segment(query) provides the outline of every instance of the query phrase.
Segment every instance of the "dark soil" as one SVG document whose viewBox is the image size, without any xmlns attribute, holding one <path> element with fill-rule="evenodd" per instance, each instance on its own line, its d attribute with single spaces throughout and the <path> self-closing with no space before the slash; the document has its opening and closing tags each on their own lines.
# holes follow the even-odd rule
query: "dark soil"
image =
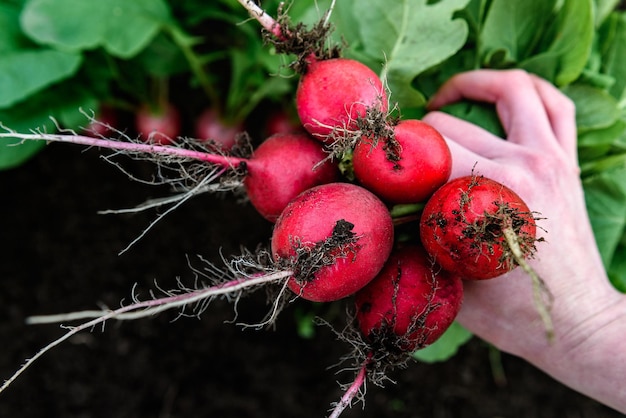
<svg viewBox="0 0 626 418">
<path fill-rule="evenodd" d="M 79 147 L 55 144 L 18 169 L 0 173 L 0 258 L 0 380 L 8 377 L 27 358 L 64 332 L 56 325 L 24 325 L 26 316 L 93 309 L 103 304 L 114 308 L 127 299 L 135 282 L 144 298 L 156 279 L 162 288 L 175 288 L 177 277 L 190 286 L 194 280 L 186 256 L 198 267 L 197 254 L 218 262 L 220 247 L 225 255 L 238 252 L 240 244 L 250 248 L 269 242 L 271 226 L 247 206 L 232 199 L 206 195 L 196 197 L 162 221 L 125 255 L 116 254 L 143 230 L 157 213 L 153 211 L 135 215 L 98 215 L 97 210 L 132 207 L 151 197 L 166 196 L 168 190 L 132 182 L 114 166 L 100 159 L 98 150 L 81 151 Z M 331 403 L 340 398 L 339 382 L 348 382 L 353 375 L 330 369 L 350 348 L 338 340 L 328 328 L 319 327 L 311 340 L 298 336 L 296 314 L 314 309 L 331 320 L 345 309 L 341 305 L 319 306 L 297 301 L 282 312 L 274 330 L 249 330 L 228 322 L 235 316 L 232 304 L 217 300 L 200 318 L 177 318 L 174 312 L 132 322 L 109 322 L 105 328 L 79 334 L 45 355 L 0 396 L 0 417 L 34 418 L 39 417 L 156 417 L 324 417 Z M 368 385 L 366 409 L 359 405 L 344 413 L 344 417 L 468 417 L 615 417 L 622 416 L 561 385 L 523 361 L 503 354 L 501 360 L 507 383 L 495 384 L 487 345 L 475 338 L 448 362 L 430 365 L 416 363 L 389 376 L 397 382 L 382 388 Z M 239 301 L 239 321 L 260 321 L 268 310 L 263 293 Z M 152 168 L 144 163 L 124 161 L 125 167 L 148 176 Z"/>
</svg>

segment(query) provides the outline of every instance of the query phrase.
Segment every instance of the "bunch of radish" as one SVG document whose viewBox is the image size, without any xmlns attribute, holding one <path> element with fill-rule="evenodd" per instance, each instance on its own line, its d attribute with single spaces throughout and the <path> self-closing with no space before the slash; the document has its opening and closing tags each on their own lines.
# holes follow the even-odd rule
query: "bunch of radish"
<svg viewBox="0 0 626 418">
<path fill-rule="evenodd" d="M 296 107 L 303 130 L 271 135 L 245 158 L 220 147 L 216 149 L 198 142 L 161 140 L 149 143 L 63 134 L 20 134 L 12 131 L 0 136 L 66 142 L 112 149 L 132 155 L 148 156 L 156 162 L 186 164 L 193 162 L 211 167 L 212 180 L 234 173 L 252 204 L 265 219 L 275 223 L 268 250 L 232 257 L 224 271 L 205 287 L 168 292 L 168 296 L 135 302 L 115 310 L 80 315 L 94 318 L 74 328 L 34 356 L 0 388 L 0 393 L 39 356 L 76 333 L 110 319 L 135 319 L 168 309 L 201 306 L 204 310 L 211 300 L 222 295 L 237 297 L 261 287 L 276 286 L 277 294 L 273 308 L 261 325 L 272 323 L 286 295 L 318 302 L 349 300 L 354 317 L 357 376 L 331 414 L 335 418 L 359 395 L 360 387 L 369 376 L 376 383 L 388 369 L 407 362 L 412 352 L 435 342 L 453 322 L 460 309 L 463 297 L 462 279 L 475 280 L 493 278 L 521 265 L 537 283 L 542 283 L 525 260 L 535 254 L 536 218 L 519 196 L 504 185 L 475 174 L 450 181 L 453 157 L 442 134 L 420 120 L 396 120 L 388 116 L 390 108 L 383 81 L 367 65 L 315 49 L 307 42 L 294 51 L 300 57 L 297 67 L 301 74 L 296 95 Z M 279 43 L 293 44 L 295 29 L 278 24 L 249 0 L 240 0 Z M 401 241 L 394 236 L 394 225 L 402 221 L 392 216 L 394 206 L 407 204 L 422 208 L 413 214 L 413 238 Z M 340 175 L 338 161 L 349 154 L 350 176 Z"/>
</svg>

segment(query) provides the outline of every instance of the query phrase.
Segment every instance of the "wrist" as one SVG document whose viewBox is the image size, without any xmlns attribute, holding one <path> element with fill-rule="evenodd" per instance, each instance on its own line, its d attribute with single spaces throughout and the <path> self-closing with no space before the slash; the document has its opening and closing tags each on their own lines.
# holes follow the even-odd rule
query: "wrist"
<svg viewBox="0 0 626 418">
<path fill-rule="evenodd" d="M 532 353 L 528 353 L 527 360 L 567 386 L 617 410 L 626 413 L 626 387 L 621 383 L 626 375 L 626 296 L 610 288 L 601 299 L 596 299 L 595 306 L 588 304 L 584 307 L 587 316 L 578 322 L 570 325 L 560 319 L 558 324 L 563 326 L 562 333 L 558 333 L 554 342 Z M 587 309 L 594 306 L 594 310 Z"/>
</svg>

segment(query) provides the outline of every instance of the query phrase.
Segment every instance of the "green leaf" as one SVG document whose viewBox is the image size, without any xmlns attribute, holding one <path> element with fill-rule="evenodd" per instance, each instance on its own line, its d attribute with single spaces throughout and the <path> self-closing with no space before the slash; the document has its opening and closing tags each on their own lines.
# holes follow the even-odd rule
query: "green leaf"
<svg viewBox="0 0 626 418">
<path fill-rule="evenodd" d="M 607 17 L 619 4 L 621 0 L 594 0 L 595 6 L 595 27 L 599 27 L 603 23 Z"/>
<path fill-rule="evenodd" d="M 567 85 L 577 79 L 583 70 L 591 53 L 594 34 L 594 9 L 593 0 L 564 0 L 563 5 L 558 12 L 553 28 L 549 31 L 550 39 L 544 42 L 550 42 L 547 48 L 519 64 L 520 67 L 537 74 L 559 86 Z"/>
<path fill-rule="evenodd" d="M 504 138 L 505 132 L 501 124 L 494 105 L 478 102 L 464 101 L 445 106 L 441 110 L 479 126 L 497 136 Z"/>
<path fill-rule="evenodd" d="M 21 132 L 29 132 L 31 129 L 38 128 L 48 131 L 54 131 L 54 125 L 52 121 L 49 117 L 48 112 L 39 107 L 40 101 L 30 100 L 10 109 L 4 110 L 0 109 L 0 123 L 5 127 L 14 131 Z M 14 138 L 4 138 L 0 140 L 0 170 L 10 169 L 18 166 L 22 164 L 34 155 L 45 146 L 45 141 L 32 141 L 22 142 L 22 140 Z"/>
<path fill-rule="evenodd" d="M 436 342 L 424 348 L 413 353 L 414 358 L 423 362 L 430 363 L 444 361 L 455 355 L 458 350 L 458 348 L 466 343 L 472 338 L 473 334 L 456 322 L 455 321 Z"/>
<path fill-rule="evenodd" d="M 393 101 L 398 103 L 400 108 L 421 106 L 426 99 L 412 86 L 412 81 L 423 71 L 443 61 L 458 51 L 464 44 L 468 35 L 467 23 L 462 19 L 454 18 L 454 13 L 466 6 L 469 0 L 441 0 L 431 5 L 427 0 L 408 1 L 369 0 L 353 2 L 353 14 L 358 17 L 360 36 L 365 53 L 380 65 L 385 65 L 380 77 L 387 80 Z"/>
<path fill-rule="evenodd" d="M 615 251 L 625 231 L 626 225 L 626 167 L 604 172 L 586 179 L 583 182 L 587 207 L 597 244 L 605 266 L 608 269 L 614 255 L 618 256 Z M 619 257 L 623 257 L 622 253 Z"/>
<path fill-rule="evenodd" d="M 96 1 L 74 0 L 29 0 L 26 4 L 21 16 L 21 22 L 24 32 L 37 42 L 65 50 L 78 51 L 102 46 L 112 55 L 124 58 L 132 57 L 150 43 L 159 30 L 162 24 L 170 18 L 168 6 L 163 0 L 116 0 Z"/>
<path fill-rule="evenodd" d="M 0 170 L 7 170 L 19 166 L 36 154 L 46 145 L 44 141 L 31 141 L 22 143 L 17 139 L 12 139 L 4 140 L 4 138 L 0 144 Z M 0 111 L 0 113 L 0 119 L 2 116 Z"/>
<path fill-rule="evenodd" d="M 493 63 L 497 61 L 504 63 L 517 63 L 530 56 L 540 39 L 543 29 L 549 24 L 557 0 L 526 0 L 522 1 L 500 0 L 494 0 L 488 10 L 481 34 L 481 56 L 485 56 L 486 61 Z"/>
<path fill-rule="evenodd" d="M 624 47 L 626 44 L 626 13 L 619 14 L 615 13 L 610 18 L 616 26 L 614 34 L 603 58 L 603 65 L 605 73 L 613 77 L 615 81 L 609 90 L 610 94 L 619 101 L 626 99 L 626 48 Z"/>
<path fill-rule="evenodd" d="M 86 126 L 88 121 L 80 111 L 80 107 L 86 111 L 97 109 L 97 101 L 90 93 L 79 86 L 72 80 L 71 79 L 40 92 L 17 104 L 8 109 L 0 109 L 0 124 L 13 131 L 27 133 L 32 130 L 43 130 L 49 132 L 54 132 L 56 128 L 53 118 L 61 123 L 65 128 L 77 129 L 81 126 Z M 21 143 L 21 140 L 13 138 L 2 138 L 0 142 L 0 169 L 6 169 L 18 166 L 34 155 L 45 145 L 45 141 L 30 141 Z M 60 96 L 64 100 L 59 100 Z"/>
<path fill-rule="evenodd" d="M 626 257 L 620 256 L 621 255 L 626 254 L 626 235 L 625 233 L 615 251 L 615 255 L 612 260 L 608 269 L 608 275 L 611 282 L 617 289 L 626 294 Z"/>
<path fill-rule="evenodd" d="M 32 46 L 26 37 L 24 37 L 19 25 L 19 16 L 20 10 L 15 4 L 2 2 L 0 5 L 0 28 L 3 28 L 0 31 L 0 53 L 22 49 Z"/>
<path fill-rule="evenodd" d="M 609 146 L 617 141 L 621 138 L 623 138 L 626 131 L 626 121 L 618 119 L 615 123 L 605 128 L 591 130 L 579 134 L 578 139 L 578 148 L 592 148 L 602 146 Z"/>
<path fill-rule="evenodd" d="M 40 50 L 27 50 L 5 53 L 0 60 L 0 109 L 8 107 L 24 99 L 34 93 L 54 83 L 71 76 L 77 71 L 83 58 L 78 54 L 42 49 Z"/>
<path fill-rule="evenodd" d="M 576 123 L 580 134 L 590 130 L 600 129 L 609 127 L 615 123 L 619 117 L 620 112 L 617 101 L 605 91 L 588 85 L 578 84 L 573 84 L 561 89 L 569 98 L 573 100 L 576 106 Z"/>
</svg>

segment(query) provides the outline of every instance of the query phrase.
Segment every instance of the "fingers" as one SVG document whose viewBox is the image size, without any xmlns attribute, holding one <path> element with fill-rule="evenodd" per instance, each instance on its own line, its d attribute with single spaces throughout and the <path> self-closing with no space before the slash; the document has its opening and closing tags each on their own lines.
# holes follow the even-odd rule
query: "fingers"
<svg viewBox="0 0 626 418">
<path fill-rule="evenodd" d="M 553 85 L 547 81 L 534 75 L 530 75 L 537 91 L 544 105 L 545 110 L 556 139 L 569 158 L 577 163 L 577 139 L 576 116 L 576 109 L 573 102 Z"/>
<path fill-rule="evenodd" d="M 510 142 L 547 151 L 552 151 L 561 146 L 560 141 L 555 141 L 556 129 L 560 134 L 567 135 L 569 130 L 565 123 L 558 123 L 558 127 L 553 129 L 552 123 L 562 117 L 562 113 L 557 110 L 561 101 L 555 98 L 555 92 L 548 90 L 544 84 L 539 82 L 524 71 L 520 70 L 497 71 L 493 70 L 477 70 L 456 75 L 444 84 L 429 104 L 429 109 L 436 109 L 464 98 L 479 101 L 495 103 L 498 114 Z"/>
<path fill-rule="evenodd" d="M 492 161 L 466 148 L 452 140 L 445 138 L 452 154 L 452 161 L 453 161 L 450 179 L 452 179 L 468 175 L 475 169 L 481 174 L 490 177 L 494 177 L 494 173 L 500 172 L 498 165 Z"/>
<path fill-rule="evenodd" d="M 475 153 L 490 159 L 496 159 L 502 156 L 510 155 L 517 146 L 494 135 L 482 128 L 474 124 L 442 112 L 435 111 L 424 116 L 422 120 L 437 129 L 442 135 L 451 139 L 460 145 Z"/>
</svg>

